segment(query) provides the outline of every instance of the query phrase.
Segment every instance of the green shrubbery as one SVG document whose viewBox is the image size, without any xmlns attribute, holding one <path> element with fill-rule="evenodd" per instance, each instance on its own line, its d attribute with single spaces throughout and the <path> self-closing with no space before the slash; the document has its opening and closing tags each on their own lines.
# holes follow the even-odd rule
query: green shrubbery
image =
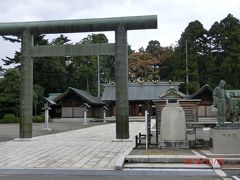
<svg viewBox="0 0 240 180">
<path fill-rule="evenodd" d="M 43 116 L 33 116 L 32 121 L 33 119 L 33 123 L 43 123 L 44 121 L 44 120 Z"/>
<path fill-rule="evenodd" d="M 20 118 L 15 116 L 14 114 L 5 114 L 3 118 L 4 119 L 0 119 L 0 123 L 18 123 L 20 122 Z M 32 119 L 33 123 L 44 123 L 44 117 L 42 116 L 33 116 Z"/>
<path fill-rule="evenodd" d="M 3 118 L 3 123 L 16 123 L 17 118 L 16 117 L 14 114 L 5 114 Z"/>
</svg>

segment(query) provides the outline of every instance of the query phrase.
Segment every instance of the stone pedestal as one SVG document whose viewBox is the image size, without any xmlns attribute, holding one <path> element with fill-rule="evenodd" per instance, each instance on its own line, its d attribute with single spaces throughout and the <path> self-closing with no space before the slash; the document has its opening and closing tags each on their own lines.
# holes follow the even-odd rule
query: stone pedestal
<svg viewBox="0 0 240 180">
<path fill-rule="evenodd" d="M 218 128 L 216 129 L 211 129 L 209 133 L 210 139 L 210 151 L 216 154 L 240 154 L 240 129 L 238 128 L 234 129 L 230 128 Z"/>
<path fill-rule="evenodd" d="M 186 139 L 186 125 L 185 114 L 183 108 L 177 103 L 169 103 L 163 108 L 161 116 L 161 122 L 160 135 L 159 148 L 188 148 L 188 143 Z"/>
</svg>

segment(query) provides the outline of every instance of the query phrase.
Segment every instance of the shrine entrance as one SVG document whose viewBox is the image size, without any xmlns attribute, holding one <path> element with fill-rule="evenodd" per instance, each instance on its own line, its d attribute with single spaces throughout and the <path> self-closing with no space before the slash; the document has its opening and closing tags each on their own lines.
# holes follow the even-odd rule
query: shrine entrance
<svg viewBox="0 0 240 180">
<path fill-rule="evenodd" d="M 20 138 L 32 138 L 32 108 L 33 86 L 33 57 L 68 56 L 114 55 L 116 64 L 115 80 L 116 86 L 116 139 L 129 139 L 129 114 L 128 91 L 128 55 L 127 32 L 129 30 L 146 29 L 157 29 L 157 15 L 152 16 L 142 16 L 130 17 L 108 18 L 87 19 L 69 20 L 45 21 L 28 22 L 0 23 L 0 35 L 21 35 L 21 74 L 20 97 Z M 100 31 L 115 31 L 115 43 L 104 43 L 81 45 L 59 45 L 53 46 L 49 45 L 41 46 L 34 46 L 33 35 L 38 34 L 68 33 L 87 32 L 97 32 Z"/>
</svg>

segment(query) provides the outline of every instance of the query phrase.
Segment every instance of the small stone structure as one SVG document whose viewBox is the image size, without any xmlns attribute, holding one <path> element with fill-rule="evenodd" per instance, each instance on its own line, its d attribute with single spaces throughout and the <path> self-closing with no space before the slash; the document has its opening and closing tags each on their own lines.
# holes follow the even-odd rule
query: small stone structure
<svg viewBox="0 0 240 180">
<path fill-rule="evenodd" d="M 166 105 L 163 109 L 161 115 L 160 137 L 159 148 L 188 148 L 188 144 L 186 136 L 186 123 L 185 114 L 183 109 L 179 104 L 178 98 L 181 94 L 173 88 L 170 88 L 167 92 L 167 93 L 160 97 L 166 99 Z"/>
</svg>

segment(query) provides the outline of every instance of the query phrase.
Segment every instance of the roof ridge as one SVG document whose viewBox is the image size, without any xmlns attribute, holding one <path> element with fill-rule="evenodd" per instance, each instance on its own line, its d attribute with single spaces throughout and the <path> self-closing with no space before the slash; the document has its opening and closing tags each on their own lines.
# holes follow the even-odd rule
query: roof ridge
<svg viewBox="0 0 240 180">
<path fill-rule="evenodd" d="M 66 90 L 60 95 L 55 99 L 57 101 L 62 98 L 68 93 L 71 91 L 73 92 L 84 99 L 91 104 L 105 104 L 101 99 L 95 96 L 94 96 L 89 92 L 75 88 L 71 87 L 68 87 L 67 90 Z"/>
</svg>

